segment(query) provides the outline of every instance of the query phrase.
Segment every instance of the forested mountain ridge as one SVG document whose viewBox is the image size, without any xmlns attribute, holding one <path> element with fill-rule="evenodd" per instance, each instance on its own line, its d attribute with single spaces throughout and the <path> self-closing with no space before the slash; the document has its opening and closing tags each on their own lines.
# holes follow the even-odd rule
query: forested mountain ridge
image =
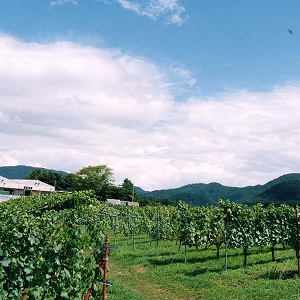
<svg viewBox="0 0 300 300">
<path fill-rule="evenodd" d="M 291 205 L 295 205 L 300 203 L 300 180 L 292 180 L 288 181 L 281 182 L 273 186 L 250 200 L 245 202 L 246 204 L 253 205 L 258 203 L 262 203 L 266 206 L 273 203 L 275 206 L 279 205 L 283 203 Z"/>
<path fill-rule="evenodd" d="M 33 170 L 38 169 L 47 171 L 51 171 L 61 173 L 62 175 L 66 175 L 67 173 L 68 172 L 52 170 L 44 168 L 39 167 L 35 167 L 23 165 L 18 165 L 16 166 L 4 166 L 0 167 L 0 176 L 2 176 L 8 179 L 25 179 Z"/>
<path fill-rule="evenodd" d="M 181 200 L 194 205 L 210 205 L 217 204 L 219 199 L 234 201 L 238 203 L 252 204 L 260 202 L 264 205 L 275 202 L 278 204 L 288 202 L 297 202 L 298 198 L 296 196 L 298 191 L 300 192 L 300 173 L 291 173 L 279 177 L 263 185 L 259 185 L 242 187 L 234 187 L 224 186 L 218 183 L 213 183 L 205 184 L 201 183 L 195 184 L 190 184 L 174 189 L 158 190 L 142 194 L 145 196 L 155 198 L 164 198 L 172 200 Z M 298 179 L 299 181 L 299 187 L 297 184 Z M 289 182 L 295 182 L 292 184 Z M 278 192 L 280 189 L 281 193 Z"/>
<path fill-rule="evenodd" d="M 293 205 L 300 202 L 300 173 L 291 173 L 279 177 L 263 185 L 259 185 L 242 187 L 235 187 L 225 186 L 215 182 L 207 184 L 201 183 L 190 184 L 180 187 L 172 189 L 166 189 L 151 191 L 152 192 L 146 191 L 139 187 L 135 187 L 136 193 L 144 197 L 152 199 L 167 200 L 176 201 L 181 200 L 190 204 L 197 205 L 213 205 L 218 204 L 218 200 L 221 199 L 251 205 L 258 203 L 266 205 L 273 203 L 277 205 L 284 203 Z M 37 169 L 56 172 L 60 173 L 65 176 L 68 172 L 51 170 L 44 168 L 33 167 L 31 166 L 20 165 L 18 166 L 8 166 L 0 167 L 0 175 L 9 179 L 25 179 L 33 170 Z"/>
</svg>

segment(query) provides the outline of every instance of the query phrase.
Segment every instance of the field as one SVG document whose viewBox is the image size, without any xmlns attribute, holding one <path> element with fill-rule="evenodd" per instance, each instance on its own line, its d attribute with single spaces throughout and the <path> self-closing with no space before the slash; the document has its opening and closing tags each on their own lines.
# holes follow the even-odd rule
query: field
<svg viewBox="0 0 300 300">
<path fill-rule="evenodd" d="M 172 300 L 213 300 L 274 299 L 300 299 L 300 282 L 297 275 L 297 261 L 294 250 L 288 249 L 278 246 L 275 251 L 276 255 L 276 262 L 271 262 L 271 251 L 267 248 L 253 248 L 249 250 L 249 254 L 247 267 L 243 268 L 243 256 L 242 249 L 231 249 L 228 253 L 228 267 L 224 272 L 224 265 L 225 249 L 221 248 L 221 258 L 217 261 L 215 247 L 206 248 L 200 247 L 199 249 L 187 248 L 187 256 L 186 263 L 184 263 L 184 250 L 182 246 L 179 252 L 177 242 L 159 241 L 157 256 L 155 241 L 150 247 L 149 240 L 145 237 L 137 237 L 134 251 L 132 240 L 127 239 L 120 235 L 117 239 L 118 250 L 110 251 L 108 280 L 115 284 L 108 288 L 107 300 L 142 300 L 159 299 Z"/>
<path fill-rule="evenodd" d="M 111 206 L 100 202 L 87 192 L 48 196 L 37 198 L 27 197 L 0 203 L 0 299 L 45 300 L 79 300 L 86 299 L 90 288 L 93 288 L 89 300 L 102 300 L 102 280 L 115 283 L 107 288 L 107 300 L 150 300 L 250 299 L 300 299 L 300 282 L 298 276 L 298 261 L 300 244 L 298 218 L 298 209 L 284 205 L 277 207 L 271 206 L 264 208 L 260 205 L 249 207 L 221 200 L 219 206 L 203 207 L 191 207 L 181 201 L 176 207 L 166 206 L 149 207 Z M 109 272 L 107 278 L 98 269 L 98 263 L 104 262 L 102 251 L 94 245 L 103 246 L 106 232 L 110 236 L 110 246 L 118 246 L 117 250 L 109 251 Z M 224 244 L 228 246 L 227 257 Z"/>
</svg>

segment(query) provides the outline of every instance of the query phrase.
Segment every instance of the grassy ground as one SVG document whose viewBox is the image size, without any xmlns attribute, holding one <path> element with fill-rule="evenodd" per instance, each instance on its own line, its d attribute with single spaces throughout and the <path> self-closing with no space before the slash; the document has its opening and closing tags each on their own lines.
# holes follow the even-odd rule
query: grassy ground
<svg viewBox="0 0 300 300">
<path fill-rule="evenodd" d="M 184 261 L 184 250 L 182 246 L 179 253 L 177 242 L 159 241 L 158 252 L 157 256 L 155 242 L 150 246 L 149 241 L 143 237 L 136 238 L 135 251 L 131 240 L 118 236 L 117 241 L 118 250 L 110 251 L 108 280 L 114 282 L 113 286 L 107 288 L 107 300 L 195 300 L 209 300 L 278 299 L 300 300 L 300 281 L 297 275 L 297 262 L 294 250 L 277 247 L 275 254 L 277 261 L 271 263 L 271 252 L 266 248 L 261 249 L 255 248 L 249 250 L 248 265 L 245 269 L 243 265 L 242 249 L 229 250 L 228 257 L 228 268 L 224 272 L 224 261 L 225 249 L 221 250 L 221 259 L 217 260 L 215 248 L 203 249 L 188 248 L 186 264 Z"/>
</svg>

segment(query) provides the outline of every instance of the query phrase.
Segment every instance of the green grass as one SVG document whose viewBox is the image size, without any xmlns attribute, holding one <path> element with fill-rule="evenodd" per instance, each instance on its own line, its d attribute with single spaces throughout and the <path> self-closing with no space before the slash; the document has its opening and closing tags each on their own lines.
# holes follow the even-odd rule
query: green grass
<svg viewBox="0 0 300 300">
<path fill-rule="evenodd" d="M 221 258 L 217 261 L 215 247 L 205 248 L 187 248 L 187 260 L 184 264 L 184 250 L 182 246 L 179 253 L 177 242 L 159 241 L 158 254 L 156 256 L 156 245 L 154 241 L 150 247 L 148 240 L 144 237 L 137 237 L 134 251 L 132 241 L 118 235 L 117 240 L 118 250 L 110 251 L 108 280 L 115 284 L 107 289 L 107 300 L 162 300 L 208 300 L 279 299 L 300 299 L 300 281 L 297 275 L 297 261 L 294 250 L 277 247 L 275 254 L 277 261 L 271 263 L 271 252 L 266 248 L 254 248 L 249 250 L 248 266 L 244 269 L 242 249 L 230 249 L 228 253 L 228 268 L 224 272 L 224 261 L 225 249 L 221 250 Z"/>
</svg>

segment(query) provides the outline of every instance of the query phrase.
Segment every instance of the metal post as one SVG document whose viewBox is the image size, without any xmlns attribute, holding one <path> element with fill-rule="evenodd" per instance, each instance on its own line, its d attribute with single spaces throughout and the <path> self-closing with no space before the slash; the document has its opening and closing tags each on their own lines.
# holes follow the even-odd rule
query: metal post
<svg viewBox="0 0 300 300">
<path fill-rule="evenodd" d="M 225 272 L 227 270 L 228 262 L 228 238 L 227 233 L 228 235 L 227 231 L 228 233 L 228 213 L 226 214 L 225 229 L 225 248 L 226 246 L 225 251 L 225 261 L 224 268 Z"/>
<path fill-rule="evenodd" d="M 184 227 L 185 225 L 184 240 L 184 261 L 186 264 L 187 260 L 187 211 L 185 211 L 185 223 Z"/>
<path fill-rule="evenodd" d="M 135 201 L 134 200 L 134 185 L 132 185 L 132 195 L 131 202 Z"/>
<path fill-rule="evenodd" d="M 159 233 L 159 222 L 158 224 L 159 220 L 159 206 L 157 206 L 156 217 L 156 256 L 158 256 L 158 249 Z"/>
<path fill-rule="evenodd" d="M 117 223 L 116 219 L 117 221 L 117 218 L 118 217 L 114 216 L 114 246 L 116 246 L 116 228 L 117 224 L 115 223 Z"/>
<path fill-rule="evenodd" d="M 133 250 L 135 250 L 135 239 L 136 225 L 136 216 L 134 216 L 134 221 L 133 236 Z"/>
<path fill-rule="evenodd" d="M 105 244 L 105 255 L 103 259 L 103 283 L 104 281 L 103 288 L 103 295 L 102 300 L 106 300 L 106 287 L 107 287 L 106 283 L 107 279 L 108 255 L 109 249 L 108 244 L 109 244 L 108 240 L 108 236 L 106 233 Z"/>
<path fill-rule="evenodd" d="M 300 264 L 299 247 L 299 229 L 298 214 L 298 210 L 297 205 L 295 209 L 296 217 L 296 248 L 295 246 L 297 260 L 298 262 L 298 277 L 300 277 Z"/>
</svg>

